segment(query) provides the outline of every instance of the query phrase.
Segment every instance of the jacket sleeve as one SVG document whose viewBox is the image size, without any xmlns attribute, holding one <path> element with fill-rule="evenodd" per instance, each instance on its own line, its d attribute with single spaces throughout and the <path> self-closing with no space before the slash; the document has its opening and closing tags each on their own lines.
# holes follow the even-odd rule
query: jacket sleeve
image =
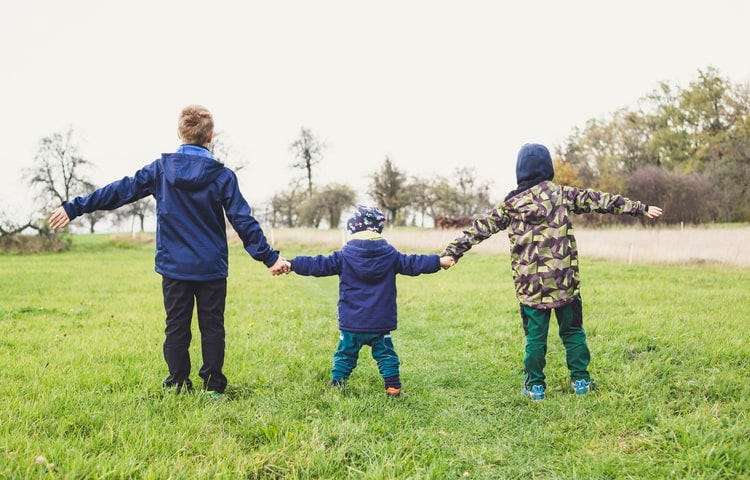
<svg viewBox="0 0 750 480">
<path fill-rule="evenodd" d="M 510 217 L 504 204 L 502 204 L 474 219 L 470 228 L 464 231 L 462 236 L 457 238 L 445 248 L 440 256 L 450 256 L 457 260 L 462 257 L 465 252 L 469 250 L 475 245 L 480 243 L 496 233 L 507 228 L 510 222 Z"/>
<path fill-rule="evenodd" d="M 249 205 L 240 192 L 236 175 L 230 169 L 226 169 L 229 175 L 229 180 L 223 185 L 223 207 L 228 220 L 241 239 L 245 249 L 253 259 L 263 262 L 268 267 L 274 266 L 279 257 L 279 253 L 269 244 L 259 223 L 253 215 Z"/>
<path fill-rule="evenodd" d="M 123 205 L 131 203 L 154 193 L 155 173 L 155 162 L 137 171 L 132 177 L 126 177 L 102 187 L 83 197 L 77 197 L 70 201 L 62 204 L 70 220 L 85 214 L 100 210 L 113 210 Z"/>
<path fill-rule="evenodd" d="M 298 256 L 290 261 L 292 270 L 299 275 L 321 277 L 326 276 L 339 275 L 341 272 L 341 265 L 342 261 L 341 254 L 338 250 L 329 256 L 320 255 L 316 256 Z"/>
<path fill-rule="evenodd" d="M 593 212 L 615 214 L 628 214 L 634 216 L 643 215 L 648 205 L 638 201 L 634 201 L 620 195 L 588 189 L 580 189 L 568 186 L 563 186 L 562 189 L 564 199 L 569 210 L 577 214 Z"/>
<path fill-rule="evenodd" d="M 434 273 L 440 270 L 440 256 L 435 254 L 429 255 L 407 254 L 399 253 L 398 258 L 397 273 L 412 276 L 417 276 L 421 274 Z"/>
</svg>

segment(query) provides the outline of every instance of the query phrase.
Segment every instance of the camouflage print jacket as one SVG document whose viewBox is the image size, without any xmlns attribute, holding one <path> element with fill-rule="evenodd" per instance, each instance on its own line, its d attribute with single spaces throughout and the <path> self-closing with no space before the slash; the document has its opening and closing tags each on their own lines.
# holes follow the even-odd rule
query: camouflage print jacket
<svg viewBox="0 0 750 480">
<path fill-rule="evenodd" d="M 535 308 L 548 309 L 565 305 L 572 301 L 579 293 L 578 253 L 570 213 L 587 213 L 591 212 L 638 215 L 643 215 L 648 205 L 618 195 L 586 189 L 558 185 L 550 181 L 545 181 L 512 197 L 473 221 L 472 226 L 446 248 L 442 255 L 448 255 L 458 259 L 471 248 L 499 231 L 507 229 L 510 241 L 511 263 L 517 297 L 521 303 Z"/>
</svg>

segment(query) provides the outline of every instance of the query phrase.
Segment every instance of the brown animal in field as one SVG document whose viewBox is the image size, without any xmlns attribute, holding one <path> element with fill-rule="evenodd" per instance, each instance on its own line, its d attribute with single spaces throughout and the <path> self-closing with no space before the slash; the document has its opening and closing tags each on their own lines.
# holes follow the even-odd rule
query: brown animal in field
<svg viewBox="0 0 750 480">
<path fill-rule="evenodd" d="M 470 226 L 472 223 L 472 217 L 435 217 L 434 221 L 435 223 L 435 228 L 444 229 L 454 229 L 466 227 Z"/>
</svg>

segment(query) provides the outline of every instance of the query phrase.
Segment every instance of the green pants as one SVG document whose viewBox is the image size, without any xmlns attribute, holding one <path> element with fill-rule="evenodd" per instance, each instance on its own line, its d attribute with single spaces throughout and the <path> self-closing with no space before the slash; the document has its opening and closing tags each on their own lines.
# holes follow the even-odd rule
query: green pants
<svg viewBox="0 0 750 480">
<path fill-rule="evenodd" d="M 347 380 L 357 364 L 360 350 L 366 345 L 370 345 L 372 356 L 377 363 L 378 369 L 385 382 L 385 386 L 401 387 L 399 371 L 400 362 L 392 342 L 391 333 L 358 333 L 341 331 L 340 334 L 338 347 L 334 355 L 332 374 L 332 380 L 336 381 Z"/>
<path fill-rule="evenodd" d="M 521 304 L 520 312 L 526 339 L 524 362 L 524 379 L 525 387 L 529 389 L 535 385 L 541 385 L 546 387 L 545 381 L 544 368 L 546 364 L 547 339 L 551 314 L 551 309 L 538 309 Z M 587 368 L 590 361 L 590 352 L 586 342 L 586 336 L 582 324 L 582 304 L 579 296 L 574 301 L 564 306 L 554 309 L 559 328 L 559 334 L 565 348 L 567 367 L 570 373 L 571 381 L 583 379 L 589 381 L 590 377 Z"/>
</svg>

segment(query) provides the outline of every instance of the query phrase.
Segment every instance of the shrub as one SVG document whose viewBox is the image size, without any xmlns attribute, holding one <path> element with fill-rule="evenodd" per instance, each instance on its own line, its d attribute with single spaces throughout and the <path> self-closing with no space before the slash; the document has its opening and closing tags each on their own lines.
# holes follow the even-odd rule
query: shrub
<svg viewBox="0 0 750 480">
<path fill-rule="evenodd" d="M 65 251 L 70 248 L 71 241 L 69 236 L 65 235 L 56 235 L 45 232 L 41 232 L 36 235 L 29 235 L 17 233 L 0 236 L 0 252 L 17 254 L 21 254 L 45 252 L 56 252 Z"/>
</svg>

